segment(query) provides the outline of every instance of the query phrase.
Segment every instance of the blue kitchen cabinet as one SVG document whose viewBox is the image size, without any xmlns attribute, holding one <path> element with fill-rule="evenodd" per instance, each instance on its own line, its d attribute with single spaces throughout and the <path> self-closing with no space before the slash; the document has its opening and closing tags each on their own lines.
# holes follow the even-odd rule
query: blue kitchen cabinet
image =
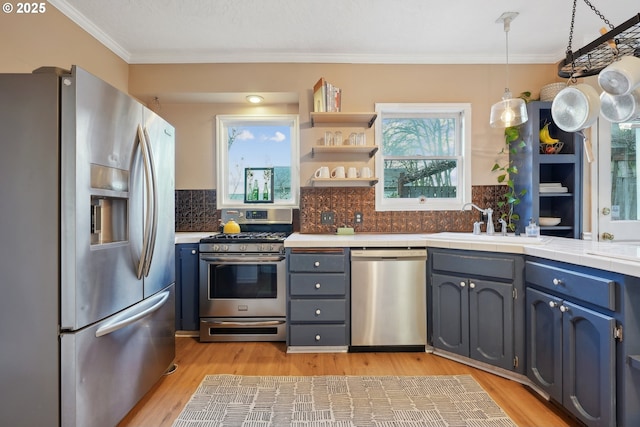
<svg viewBox="0 0 640 427">
<path fill-rule="evenodd" d="M 540 217 L 560 218 L 560 224 L 552 226 L 546 225 L 540 227 L 541 234 L 561 237 L 582 238 L 582 211 L 583 145 L 582 136 L 575 132 L 564 132 L 556 126 L 551 115 L 552 102 L 533 101 L 527 104 L 527 108 L 529 120 L 519 128 L 525 145 L 510 152 L 510 160 L 519 172 L 510 176 L 514 183 L 515 193 L 525 192 L 515 210 L 520 217 L 519 228 L 522 233 L 531 217 L 538 223 Z M 563 145 L 561 150 L 555 154 L 541 153 L 540 130 L 548 123 L 552 136 L 560 140 Z M 543 149 L 548 147 L 543 144 Z"/>
<path fill-rule="evenodd" d="M 199 260 L 198 243 L 176 244 L 176 315 L 176 330 L 189 331 L 199 331 L 199 295 L 198 291 L 199 281 Z"/>
<path fill-rule="evenodd" d="M 431 313 L 428 323 L 432 325 L 428 329 L 434 349 L 456 354 L 508 370 L 524 373 L 520 361 L 524 355 L 524 340 L 521 332 L 524 326 L 523 283 L 523 257 L 518 255 L 498 254 L 484 252 L 438 249 L 429 249 L 429 266 Z"/>
<path fill-rule="evenodd" d="M 620 426 L 628 427 L 640 425 L 640 367 L 633 367 L 633 361 L 640 352 L 640 328 L 637 311 L 640 306 L 640 284 L 638 279 L 617 273 L 543 259 L 529 257 L 525 263 L 526 298 L 527 377 L 540 389 L 589 427 Z"/>
<path fill-rule="evenodd" d="M 350 342 L 350 268 L 348 248 L 287 248 L 287 319 L 288 325 L 287 346 L 289 352 L 320 351 L 346 351 Z"/>
</svg>

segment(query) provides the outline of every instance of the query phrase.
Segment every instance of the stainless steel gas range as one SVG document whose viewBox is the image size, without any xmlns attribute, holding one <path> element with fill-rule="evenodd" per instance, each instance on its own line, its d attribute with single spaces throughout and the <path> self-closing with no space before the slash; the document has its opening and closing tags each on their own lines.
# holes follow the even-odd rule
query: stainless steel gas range
<svg viewBox="0 0 640 427">
<path fill-rule="evenodd" d="M 236 234 L 217 234 L 201 239 L 199 246 L 200 258 L 199 302 L 200 328 L 200 341 L 206 342 L 227 341 L 286 341 L 286 274 L 284 240 L 292 232 L 292 211 L 288 209 L 238 209 L 222 211 L 222 223 L 232 219 L 239 223 L 242 231 Z"/>
</svg>

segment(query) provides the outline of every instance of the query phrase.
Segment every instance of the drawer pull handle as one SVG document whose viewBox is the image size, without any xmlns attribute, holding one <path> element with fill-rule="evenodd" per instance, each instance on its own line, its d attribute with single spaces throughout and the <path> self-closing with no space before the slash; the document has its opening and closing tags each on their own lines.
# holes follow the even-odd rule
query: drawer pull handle
<svg viewBox="0 0 640 427">
<path fill-rule="evenodd" d="M 316 309 L 315 311 L 315 315 L 318 316 L 321 314 L 321 310 L 320 309 Z"/>
<path fill-rule="evenodd" d="M 319 261 L 315 261 L 314 263 L 314 267 L 318 267 L 320 266 L 320 262 Z"/>
<path fill-rule="evenodd" d="M 474 289 L 476 286 L 474 282 L 471 282 L 469 286 L 471 289 Z"/>
<path fill-rule="evenodd" d="M 318 333 L 315 337 L 315 341 L 320 341 L 321 337 Z"/>
<path fill-rule="evenodd" d="M 569 308 L 567 306 L 561 305 L 560 307 L 560 311 L 564 313 L 568 313 L 569 312 Z"/>
<path fill-rule="evenodd" d="M 561 285 L 564 282 L 560 279 L 554 278 L 552 282 L 555 286 Z"/>
<path fill-rule="evenodd" d="M 466 285 L 467 284 L 463 281 L 461 281 L 460 284 L 461 287 L 465 287 Z"/>
<path fill-rule="evenodd" d="M 316 283 L 315 286 L 316 289 L 320 289 L 321 288 L 321 284 L 320 283 Z"/>
<path fill-rule="evenodd" d="M 558 305 L 558 303 L 554 301 L 550 301 L 549 303 L 549 307 L 554 308 L 556 308 Z"/>
</svg>

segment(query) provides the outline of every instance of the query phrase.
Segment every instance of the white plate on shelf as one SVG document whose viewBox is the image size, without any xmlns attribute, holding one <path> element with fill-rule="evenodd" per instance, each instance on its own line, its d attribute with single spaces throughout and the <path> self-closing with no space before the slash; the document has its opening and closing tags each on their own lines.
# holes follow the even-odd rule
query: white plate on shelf
<svg viewBox="0 0 640 427">
<path fill-rule="evenodd" d="M 539 190 L 540 193 L 567 193 L 569 188 L 565 187 L 543 187 L 541 186 Z"/>
<path fill-rule="evenodd" d="M 541 183 L 539 184 L 541 188 L 544 187 L 560 187 L 563 185 L 560 183 Z"/>
<path fill-rule="evenodd" d="M 561 223 L 561 218 L 555 217 L 540 217 L 539 220 L 539 225 L 542 226 L 555 226 Z"/>
</svg>

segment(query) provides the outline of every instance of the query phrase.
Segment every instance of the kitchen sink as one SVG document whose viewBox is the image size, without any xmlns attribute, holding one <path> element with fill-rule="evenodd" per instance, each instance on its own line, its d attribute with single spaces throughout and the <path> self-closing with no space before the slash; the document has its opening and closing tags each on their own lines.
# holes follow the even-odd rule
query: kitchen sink
<svg viewBox="0 0 640 427">
<path fill-rule="evenodd" d="M 517 236 L 513 234 L 508 234 L 504 236 L 500 234 L 491 235 L 483 234 L 478 234 L 459 232 L 442 232 L 428 235 L 426 237 L 430 239 L 439 239 L 453 241 L 478 242 L 487 243 L 506 244 L 529 245 L 538 245 L 547 243 L 552 239 L 549 237 L 535 237 Z"/>
</svg>

